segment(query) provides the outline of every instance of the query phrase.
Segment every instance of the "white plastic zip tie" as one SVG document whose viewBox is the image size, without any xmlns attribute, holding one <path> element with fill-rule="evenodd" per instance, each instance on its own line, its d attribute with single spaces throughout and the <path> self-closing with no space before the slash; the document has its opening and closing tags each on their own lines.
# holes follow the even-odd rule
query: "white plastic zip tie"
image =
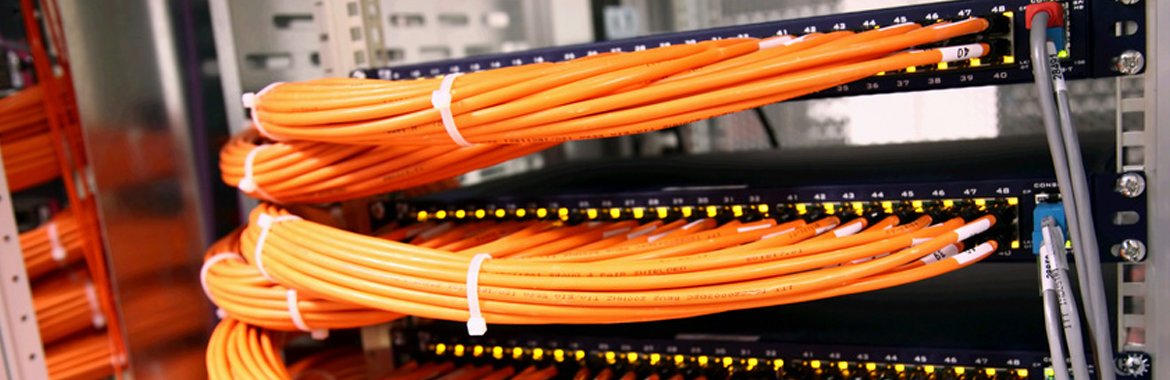
<svg viewBox="0 0 1170 380">
<path fill-rule="evenodd" d="M 462 75 L 462 73 L 447 74 L 442 80 L 439 89 L 432 92 L 431 102 L 434 108 L 439 111 L 444 126 L 452 141 L 463 147 L 470 147 L 476 145 L 470 143 L 465 140 L 458 130 L 456 126 L 450 109 L 452 100 L 451 89 L 454 79 Z"/>
<path fill-rule="evenodd" d="M 483 261 L 492 258 L 491 254 L 482 253 L 474 256 L 468 266 L 466 285 L 468 309 L 470 315 L 467 322 L 468 334 L 471 336 L 481 336 L 485 334 L 487 329 L 486 322 L 481 313 L 478 295 L 478 279 L 481 266 Z"/>
<path fill-rule="evenodd" d="M 260 151 L 270 146 L 269 144 L 263 144 L 252 148 L 246 156 L 244 164 L 244 175 L 238 183 L 237 188 L 242 191 L 249 194 L 254 193 L 266 199 L 276 201 L 271 196 L 262 190 L 254 180 L 254 162 L 256 157 Z"/>
<path fill-rule="evenodd" d="M 292 215 L 284 215 L 276 217 L 266 214 L 261 214 L 257 220 L 257 225 L 262 228 L 258 238 L 254 250 L 254 264 L 262 275 L 271 282 L 276 283 L 267 272 L 262 263 L 262 249 L 266 239 L 273 224 L 285 221 L 296 220 L 301 220 L 302 218 Z"/>
<path fill-rule="evenodd" d="M 316 340 L 323 340 L 329 337 L 329 329 L 313 329 L 307 326 L 300 311 L 298 306 L 297 293 L 295 289 L 289 288 L 286 292 L 286 299 L 291 319 L 294 325 L 301 331 L 310 333 L 311 337 Z"/>
<path fill-rule="evenodd" d="M 259 120 L 257 107 L 261 97 L 276 86 L 285 82 L 274 82 L 265 87 L 257 93 L 251 93 L 251 92 L 243 94 L 241 99 L 244 107 L 251 110 L 251 118 L 253 123 L 253 127 L 264 137 L 274 141 L 286 141 L 283 139 L 277 138 L 269 134 L 263 127 Z"/>
<path fill-rule="evenodd" d="M 67 251 L 61 243 L 58 228 L 56 222 L 49 222 L 46 228 L 46 233 L 51 247 L 50 254 L 52 259 L 60 265 L 64 265 L 67 258 Z"/>
<path fill-rule="evenodd" d="M 212 298 L 207 281 L 207 276 L 210 269 L 213 265 L 221 261 L 232 259 L 240 260 L 243 261 L 243 259 L 238 253 L 230 252 L 222 252 L 214 255 L 206 260 L 203 264 L 200 271 L 200 283 L 204 292 L 208 300 L 214 301 Z"/>
<path fill-rule="evenodd" d="M 91 280 L 85 282 L 84 289 L 91 312 L 92 316 L 92 323 L 95 329 L 101 329 L 105 327 L 107 322 L 106 318 L 101 310 L 95 288 Z"/>
</svg>

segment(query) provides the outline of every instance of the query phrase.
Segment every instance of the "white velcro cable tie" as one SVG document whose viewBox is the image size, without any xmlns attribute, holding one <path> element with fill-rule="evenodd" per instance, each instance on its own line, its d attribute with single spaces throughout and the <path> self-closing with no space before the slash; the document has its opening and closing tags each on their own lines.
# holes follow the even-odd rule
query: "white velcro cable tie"
<svg viewBox="0 0 1170 380">
<path fill-rule="evenodd" d="M 474 256 L 468 266 L 466 285 L 468 309 L 470 315 L 467 322 L 468 334 L 471 336 L 481 336 L 485 334 L 487 329 L 486 322 L 481 313 L 478 294 L 478 280 L 480 269 L 484 260 L 493 258 L 490 254 L 482 253 Z"/>
<path fill-rule="evenodd" d="M 257 224 L 261 229 L 253 252 L 254 264 L 262 275 L 271 282 L 276 283 L 267 272 L 262 263 L 262 249 L 269 232 L 274 224 L 285 221 L 296 220 L 301 220 L 301 218 L 293 215 L 284 215 L 276 217 L 266 214 L 261 214 L 257 219 Z"/>
<path fill-rule="evenodd" d="M 207 259 L 203 264 L 200 271 L 200 283 L 205 294 L 208 300 L 214 302 L 207 281 L 207 276 L 209 271 L 212 266 L 221 261 L 232 259 L 243 261 L 243 258 L 238 253 L 232 252 L 223 252 L 214 255 Z"/>
<path fill-rule="evenodd" d="M 92 281 L 86 281 L 84 288 L 89 306 L 92 314 L 92 323 L 95 329 L 101 329 L 105 327 L 107 322 L 106 318 L 101 310 L 95 288 Z"/>
<path fill-rule="evenodd" d="M 439 111 L 444 126 L 451 139 L 457 144 L 462 147 L 470 147 L 476 145 L 470 143 L 463 138 L 455 124 L 453 116 L 450 109 L 452 101 L 451 88 L 455 79 L 463 74 L 461 73 L 455 73 L 444 76 L 441 82 L 439 89 L 432 92 L 431 102 L 434 108 Z"/>
<path fill-rule="evenodd" d="M 259 152 L 264 149 L 269 147 L 269 144 L 261 144 L 251 149 L 246 156 L 244 164 L 244 175 L 236 186 L 239 190 L 249 194 L 254 193 L 267 200 L 276 201 L 271 196 L 261 189 L 255 181 L 254 176 L 254 162 Z"/>
<path fill-rule="evenodd" d="M 316 340 L 323 340 L 329 337 L 329 329 L 313 329 L 307 326 L 299 309 L 298 304 L 297 293 L 295 289 L 289 288 L 286 292 L 286 299 L 291 319 L 294 325 L 301 331 L 310 333 L 311 337 Z"/>
<path fill-rule="evenodd" d="M 58 228 L 56 222 L 49 222 L 46 228 L 46 233 L 51 247 L 50 252 L 51 258 L 59 264 L 64 265 L 67 258 L 67 251 L 61 243 Z"/>
<path fill-rule="evenodd" d="M 251 110 L 251 119 L 253 123 L 253 127 L 263 136 L 274 141 L 286 141 L 283 139 L 277 138 L 269 134 L 263 127 L 259 120 L 258 113 L 258 105 L 261 97 L 278 85 L 285 82 L 274 82 L 265 87 L 257 93 L 251 93 L 251 92 L 243 94 L 241 100 L 244 107 Z"/>
</svg>

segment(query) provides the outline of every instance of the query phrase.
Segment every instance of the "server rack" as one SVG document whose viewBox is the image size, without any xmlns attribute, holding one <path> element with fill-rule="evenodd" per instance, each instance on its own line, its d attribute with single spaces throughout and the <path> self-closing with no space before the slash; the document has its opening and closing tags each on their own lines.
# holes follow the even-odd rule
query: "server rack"
<svg viewBox="0 0 1170 380">
<path fill-rule="evenodd" d="M 1128 170 L 1144 169 L 1147 173 L 1148 209 L 1148 227 L 1151 232 L 1148 244 L 1151 250 L 1145 263 L 1132 265 L 1144 267 L 1147 275 L 1143 283 L 1122 284 L 1122 295 L 1144 297 L 1144 314 L 1131 313 L 1121 325 L 1128 324 L 1132 327 L 1144 327 L 1146 336 L 1144 347 L 1134 346 L 1152 354 L 1155 358 L 1153 370 L 1160 373 L 1170 369 L 1170 364 L 1159 360 L 1170 348 L 1170 334 L 1166 332 L 1165 316 L 1170 314 L 1170 299 L 1156 297 L 1158 290 L 1170 287 L 1170 277 L 1163 274 L 1169 266 L 1163 246 L 1165 237 L 1157 233 L 1170 227 L 1170 203 L 1165 189 L 1170 189 L 1170 176 L 1163 175 L 1170 169 L 1170 159 L 1157 153 L 1157 147 L 1170 146 L 1170 134 L 1165 120 L 1159 117 L 1159 110 L 1170 109 L 1170 99 L 1156 90 L 1170 85 L 1170 76 L 1162 70 L 1149 70 L 1140 80 L 1145 83 L 1144 95 L 1140 98 L 1119 99 L 1118 116 L 1119 125 L 1124 116 L 1139 114 L 1146 116 L 1136 125 L 1117 126 L 1117 140 L 1120 150 L 1134 152 L 1134 154 L 1118 153 L 1127 158 L 1124 164 Z M 1144 28 L 1147 38 L 1145 59 L 1148 67 L 1157 68 L 1160 63 L 1170 61 L 1170 48 L 1160 46 L 1155 42 L 1170 40 L 1170 6 L 1150 1 L 1137 5 L 1146 9 L 1147 20 Z M 132 68 L 104 67 L 110 72 L 141 73 Z M 77 22 L 81 27 L 78 33 L 98 27 L 94 25 Z M 174 56 L 175 52 L 164 48 L 160 56 Z M 109 88 L 109 83 L 88 83 L 98 88 Z M 170 120 L 163 125 L 182 125 L 182 121 Z M 187 253 L 191 257 L 198 257 L 199 253 L 197 249 Z M 139 358 L 141 363 L 151 360 L 148 355 Z M 93 121 L 94 116 L 82 116 Z"/>
</svg>

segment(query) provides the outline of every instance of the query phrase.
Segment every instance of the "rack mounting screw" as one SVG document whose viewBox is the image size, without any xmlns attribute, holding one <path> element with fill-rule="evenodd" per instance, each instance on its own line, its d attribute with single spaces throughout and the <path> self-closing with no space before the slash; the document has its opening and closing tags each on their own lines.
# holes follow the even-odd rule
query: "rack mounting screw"
<svg viewBox="0 0 1170 380">
<path fill-rule="evenodd" d="M 1116 0 L 1119 2 L 1125 5 L 1134 5 L 1141 1 L 1139 0 Z"/>
<path fill-rule="evenodd" d="M 1116 70 L 1122 74 L 1131 75 L 1138 74 L 1144 67 L 1145 61 L 1142 53 L 1134 50 L 1128 50 L 1114 58 L 1113 62 Z"/>
<path fill-rule="evenodd" d="M 1146 183 L 1143 177 L 1135 173 L 1125 173 L 1120 176 L 1116 182 L 1115 190 L 1122 195 L 1128 198 L 1135 198 L 1143 194 L 1146 187 Z"/>
<path fill-rule="evenodd" d="M 1126 239 L 1116 246 L 1115 247 L 1114 252 L 1115 256 L 1125 260 L 1130 263 L 1138 263 L 1144 260 L 1147 252 L 1146 246 L 1140 241 L 1133 239 Z"/>
</svg>

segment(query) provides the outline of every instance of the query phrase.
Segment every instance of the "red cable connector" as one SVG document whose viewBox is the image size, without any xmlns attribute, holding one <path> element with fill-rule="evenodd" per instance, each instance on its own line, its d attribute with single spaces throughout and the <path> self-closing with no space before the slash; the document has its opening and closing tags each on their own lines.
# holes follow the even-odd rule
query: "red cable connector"
<svg viewBox="0 0 1170 380">
<path fill-rule="evenodd" d="M 1026 6 L 1025 20 L 1027 29 L 1032 29 L 1032 19 L 1035 14 L 1039 12 L 1047 12 L 1050 16 L 1047 27 L 1062 27 L 1064 22 L 1064 13 L 1063 6 L 1057 2 L 1044 2 Z"/>
</svg>

